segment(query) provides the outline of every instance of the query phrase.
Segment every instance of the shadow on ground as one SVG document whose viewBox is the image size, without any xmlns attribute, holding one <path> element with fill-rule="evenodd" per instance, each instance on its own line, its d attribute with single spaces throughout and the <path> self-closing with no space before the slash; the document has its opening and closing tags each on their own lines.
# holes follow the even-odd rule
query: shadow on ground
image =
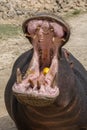
<svg viewBox="0 0 87 130">
<path fill-rule="evenodd" d="M 1 117 L 0 118 L 0 130 L 17 130 L 14 123 L 8 115 Z"/>
</svg>

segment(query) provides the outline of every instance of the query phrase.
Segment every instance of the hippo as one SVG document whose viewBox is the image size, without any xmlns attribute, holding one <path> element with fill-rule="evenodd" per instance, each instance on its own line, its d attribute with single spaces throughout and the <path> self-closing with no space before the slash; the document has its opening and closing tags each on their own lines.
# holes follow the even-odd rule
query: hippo
<svg viewBox="0 0 87 130">
<path fill-rule="evenodd" d="M 12 73 L 5 89 L 5 104 L 8 112 L 10 116 L 16 125 L 18 130 L 87 130 L 87 71 L 79 61 L 67 50 L 63 47 L 69 39 L 70 35 L 70 28 L 68 24 L 60 17 L 55 15 L 45 14 L 38 14 L 31 17 L 23 23 L 22 27 L 23 29 L 24 35 L 29 41 L 33 47 L 29 50 L 22 54 L 18 58 L 15 62 L 12 71 Z"/>
</svg>

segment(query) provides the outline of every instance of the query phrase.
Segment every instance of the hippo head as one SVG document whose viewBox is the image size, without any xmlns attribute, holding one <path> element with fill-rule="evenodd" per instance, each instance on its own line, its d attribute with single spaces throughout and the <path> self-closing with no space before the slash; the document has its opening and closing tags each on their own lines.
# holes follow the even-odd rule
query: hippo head
<svg viewBox="0 0 87 130">
<path fill-rule="evenodd" d="M 41 14 L 30 18 L 23 23 L 23 31 L 25 35 L 33 46 L 33 53 L 31 61 L 29 62 L 29 66 L 27 70 L 25 75 L 23 77 L 19 68 L 17 70 L 17 82 L 14 84 L 12 89 L 14 94 L 21 103 L 34 106 L 46 106 L 52 104 L 60 94 L 60 92 L 58 84 L 58 72 L 59 60 L 61 59 L 62 55 L 61 49 L 64 44 L 68 41 L 70 35 L 70 31 L 69 27 L 66 22 L 59 17 L 58 16 L 43 14 Z"/>
</svg>

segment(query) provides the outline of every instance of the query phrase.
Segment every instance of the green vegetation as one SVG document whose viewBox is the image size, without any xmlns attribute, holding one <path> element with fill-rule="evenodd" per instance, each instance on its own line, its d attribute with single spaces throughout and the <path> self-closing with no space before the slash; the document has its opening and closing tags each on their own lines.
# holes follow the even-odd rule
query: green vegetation
<svg viewBox="0 0 87 130">
<path fill-rule="evenodd" d="M 71 13 L 74 15 L 77 15 L 81 13 L 81 10 L 75 10 Z"/>
<path fill-rule="evenodd" d="M 22 30 L 20 26 L 13 25 L 9 24 L 0 24 L 0 39 L 4 39 L 12 37 L 16 37 L 17 35 L 21 35 L 22 34 Z"/>
<path fill-rule="evenodd" d="M 79 10 L 75 9 L 77 10 L 75 10 L 71 12 L 65 14 L 67 15 L 64 16 L 66 19 L 71 17 L 75 17 L 80 14 L 85 13 L 83 11 Z"/>
</svg>

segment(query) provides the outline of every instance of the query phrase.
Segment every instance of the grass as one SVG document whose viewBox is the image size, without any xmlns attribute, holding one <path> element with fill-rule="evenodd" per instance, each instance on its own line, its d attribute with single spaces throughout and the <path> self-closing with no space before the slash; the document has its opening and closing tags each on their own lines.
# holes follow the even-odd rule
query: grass
<svg viewBox="0 0 87 130">
<path fill-rule="evenodd" d="M 22 30 L 20 26 L 13 25 L 9 24 L 0 24 L 0 39 L 4 39 L 17 36 L 17 35 L 21 35 L 22 34 Z"/>
<path fill-rule="evenodd" d="M 81 13 L 81 10 L 77 10 L 77 9 L 72 12 L 73 15 L 77 15 Z"/>
<path fill-rule="evenodd" d="M 79 15 L 80 14 L 85 13 L 83 11 L 79 10 L 75 9 L 77 10 L 75 10 L 71 12 L 65 14 L 67 15 L 64 16 L 66 19 L 71 17 L 75 17 Z"/>
</svg>

